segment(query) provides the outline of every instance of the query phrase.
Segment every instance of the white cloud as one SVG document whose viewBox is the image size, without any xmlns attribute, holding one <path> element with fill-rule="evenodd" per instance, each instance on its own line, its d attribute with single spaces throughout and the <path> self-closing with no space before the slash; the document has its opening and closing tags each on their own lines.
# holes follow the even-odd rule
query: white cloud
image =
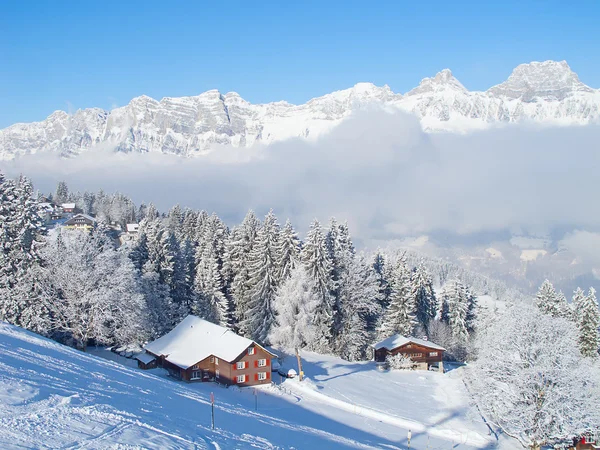
<svg viewBox="0 0 600 450">
<path fill-rule="evenodd" d="M 51 155 L 35 155 L 4 163 L 4 169 L 11 175 L 25 173 L 44 191 L 53 190 L 58 180 L 66 180 L 73 189 L 118 190 L 130 195 L 137 201 L 154 202 L 164 211 L 175 203 L 216 212 L 231 221 L 239 220 L 250 207 L 262 214 L 272 206 L 282 219 L 289 216 L 303 230 L 314 216 L 324 220 L 333 215 L 349 222 L 353 234 L 362 239 L 379 240 L 444 231 L 466 234 L 507 229 L 550 230 L 558 226 L 599 231 L 600 211 L 594 207 L 600 187 L 597 176 L 600 159 L 597 144 L 600 140 L 600 126 L 558 128 L 514 126 L 462 135 L 423 133 L 416 118 L 409 115 L 370 111 L 355 115 L 315 142 L 295 140 L 247 149 L 215 148 L 210 155 L 194 159 L 158 154 L 118 154 L 99 149 L 69 160 L 61 160 Z"/>
</svg>

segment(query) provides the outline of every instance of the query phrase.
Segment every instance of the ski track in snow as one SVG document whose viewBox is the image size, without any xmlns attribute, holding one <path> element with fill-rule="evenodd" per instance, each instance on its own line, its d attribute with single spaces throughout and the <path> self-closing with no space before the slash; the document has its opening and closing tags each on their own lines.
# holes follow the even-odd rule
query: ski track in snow
<svg viewBox="0 0 600 450">
<path fill-rule="evenodd" d="M 406 448 L 406 432 L 409 427 L 413 432 L 411 448 L 448 449 L 490 448 L 494 443 L 480 434 L 480 424 L 476 424 L 465 439 L 463 428 L 455 435 L 449 430 L 397 414 L 399 407 L 382 411 L 379 403 L 384 399 L 370 399 L 375 403 L 356 405 L 355 394 L 363 382 L 379 383 L 381 374 L 362 371 L 358 379 L 352 371 L 353 365 L 334 358 L 311 356 L 312 361 L 307 363 L 308 375 L 314 374 L 318 386 L 287 381 L 280 388 L 267 386 L 259 389 L 258 410 L 254 409 L 254 397 L 251 390 L 234 388 L 227 389 L 214 384 L 188 384 L 169 379 L 161 369 L 141 371 L 83 353 L 0 322 L 0 446 L 3 450 L 28 448 L 51 449 L 123 449 L 154 448 L 158 449 L 295 448 Z M 216 402 L 215 412 L 216 430 L 210 429 L 210 391 L 215 392 Z M 406 387 L 429 386 L 428 381 L 406 376 Z M 393 390 L 399 381 L 390 375 L 386 378 Z M 407 406 L 406 414 L 412 417 L 411 408 Z M 405 399 L 399 398 L 390 402 L 402 403 Z"/>
</svg>

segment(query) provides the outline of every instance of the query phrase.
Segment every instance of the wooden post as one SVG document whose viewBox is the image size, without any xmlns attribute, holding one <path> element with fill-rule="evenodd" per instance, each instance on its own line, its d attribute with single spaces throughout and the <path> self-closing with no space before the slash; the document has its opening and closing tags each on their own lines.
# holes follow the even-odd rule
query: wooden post
<svg viewBox="0 0 600 450">
<path fill-rule="evenodd" d="M 303 379 L 303 375 L 301 358 L 299 354 L 299 351 L 297 347 L 295 350 L 298 364 L 298 369 L 299 373 L 298 374 L 300 383 Z"/>
<path fill-rule="evenodd" d="M 257 411 L 258 401 L 257 403 L 258 395 L 256 388 L 254 388 L 255 404 L 255 411 Z"/>
<path fill-rule="evenodd" d="M 214 408 L 214 395 L 211 391 L 211 426 L 213 430 L 215 429 L 215 425 Z"/>
</svg>

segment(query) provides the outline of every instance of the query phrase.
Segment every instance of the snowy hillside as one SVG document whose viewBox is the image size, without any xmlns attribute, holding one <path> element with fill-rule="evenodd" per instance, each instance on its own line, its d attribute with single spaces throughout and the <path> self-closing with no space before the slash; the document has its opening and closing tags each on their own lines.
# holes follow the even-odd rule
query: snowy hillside
<svg viewBox="0 0 600 450">
<path fill-rule="evenodd" d="M 546 61 L 519 65 L 506 81 L 483 92 L 469 92 L 446 68 L 431 78 L 424 78 L 418 86 L 404 95 L 394 93 L 388 86 L 379 87 L 369 83 L 360 83 L 351 88 L 313 99 L 302 105 L 294 105 L 283 101 L 265 104 L 251 104 L 234 92 L 223 94 L 214 89 L 196 96 L 156 100 L 146 96 L 137 97 L 125 106 L 108 111 L 97 108 L 80 110 L 71 115 L 61 111 L 54 112 L 44 121 L 27 124 L 16 124 L 0 131 L 0 159 L 9 159 L 22 154 L 50 151 L 66 156 L 76 155 L 100 144 L 126 152 L 159 152 L 187 156 L 202 155 L 214 144 L 248 147 L 256 143 L 270 143 L 296 137 L 312 139 L 332 129 L 355 110 L 376 106 L 413 113 L 419 118 L 425 130 L 463 132 L 492 125 L 526 120 L 544 123 L 569 125 L 596 122 L 600 119 L 600 91 L 584 85 L 565 62 Z"/>
<path fill-rule="evenodd" d="M 468 405 L 460 371 L 441 374 L 429 372 L 377 373 L 372 363 L 348 363 L 335 358 L 307 354 L 306 374 L 313 379 L 301 385 L 291 380 L 285 382 L 281 388 L 269 387 L 259 390 L 258 411 L 254 410 L 255 401 L 252 390 L 227 389 L 211 384 L 186 384 L 167 379 L 160 369 L 145 372 L 71 349 L 15 327 L 0 322 L 0 448 L 211 448 L 406 448 L 407 429 L 412 431 L 412 448 L 448 449 L 490 448 L 496 445 L 477 413 Z M 211 431 L 209 399 L 212 390 L 216 398 L 216 431 Z"/>
</svg>

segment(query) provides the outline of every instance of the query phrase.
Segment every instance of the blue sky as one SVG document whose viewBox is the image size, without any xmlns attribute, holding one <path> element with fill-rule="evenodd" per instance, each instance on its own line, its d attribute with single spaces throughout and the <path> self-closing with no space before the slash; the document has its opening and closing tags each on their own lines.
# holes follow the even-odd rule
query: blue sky
<svg viewBox="0 0 600 450">
<path fill-rule="evenodd" d="M 69 111 L 94 106 L 108 109 L 126 104 L 141 93 L 154 97 L 195 95 L 209 89 L 235 91 L 251 102 L 266 102 L 284 99 L 296 103 L 363 81 L 390 85 L 395 92 L 404 92 L 417 85 L 422 78 L 448 67 L 468 89 L 485 89 L 504 80 L 517 64 L 533 60 L 566 59 L 585 84 L 600 88 L 600 32 L 600 1 L 515 1 L 341 2 L 309 1 L 295 2 L 269 1 L 187 2 L 117 1 L 89 2 L 60 0 L 55 2 L 4 2 L 0 8 L 0 128 L 18 122 L 41 120 L 58 108 Z"/>
</svg>

